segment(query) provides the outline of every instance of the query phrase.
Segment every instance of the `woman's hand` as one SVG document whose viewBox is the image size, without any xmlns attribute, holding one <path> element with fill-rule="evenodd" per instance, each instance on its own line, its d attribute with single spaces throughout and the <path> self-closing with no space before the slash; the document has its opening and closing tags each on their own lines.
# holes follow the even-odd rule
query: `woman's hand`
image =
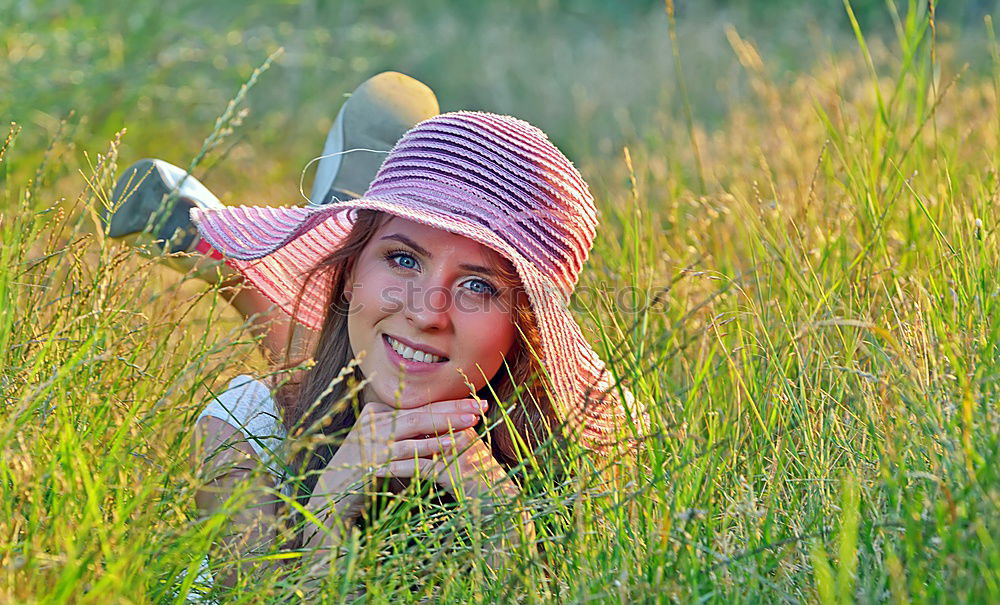
<svg viewBox="0 0 1000 605">
<path fill-rule="evenodd" d="M 422 457 L 413 457 L 396 459 L 376 468 L 373 474 L 377 477 L 412 478 L 418 473 L 423 477 L 433 480 L 440 486 L 458 499 L 465 497 L 481 498 L 489 495 L 494 487 L 499 487 L 509 495 L 516 495 L 516 486 L 510 482 L 502 482 L 505 472 L 493 456 L 489 447 L 471 427 L 460 431 L 457 426 L 449 445 L 440 449 L 438 455 L 432 458 Z"/>
<path fill-rule="evenodd" d="M 321 521 L 336 520 L 334 524 L 326 523 L 337 534 L 342 526 L 360 514 L 365 502 L 363 487 L 372 476 L 385 476 L 383 469 L 407 460 L 412 468 L 414 459 L 429 460 L 451 450 L 467 437 L 462 437 L 468 431 L 475 435 L 472 429 L 485 411 L 487 403 L 469 399 L 436 402 L 412 409 L 397 409 L 380 402 L 370 402 L 365 405 L 354 425 L 320 476 L 308 506 L 313 513 L 321 513 Z M 310 545 L 320 545 L 327 541 L 321 535 L 310 541 Z M 331 496 L 336 499 L 332 507 L 328 506 Z"/>
<path fill-rule="evenodd" d="M 498 505 L 505 505 L 520 493 L 517 484 L 505 479 L 505 472 L 492 455 L 491 450 L 473 428 L 454 433 L 454 443 L 432 459 L 421 458 L 392 461 L 374 471 L 376 477 L 411 478 L 418 474 L 423 477 L 430 478 L 461 501 L 462 497 L 479 499 L 481 510 L 488 514 Z M 526 543 L 532 548 L 535 540 L 535 528 L 529 512 L 523 509 L 510 511 L 513 525 L 506 528 L 495 548 L 488 556 L 488 563 L 497 570 L 505 567 L 505 559 L 517 544 Z"/>
</svg>

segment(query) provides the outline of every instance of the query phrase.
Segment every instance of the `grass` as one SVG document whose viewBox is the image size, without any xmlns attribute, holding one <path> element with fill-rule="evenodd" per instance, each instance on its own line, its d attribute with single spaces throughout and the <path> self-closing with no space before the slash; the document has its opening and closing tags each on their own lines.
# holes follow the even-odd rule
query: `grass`
<svg viewBox="0 0 1000 605">
<path fill-rule="evenodd" d="M 0 27 L 11 60 L 0 68 L 1 114 L 17 118 L 0 152 L 3 245 L 0 249 L 0 450 L 0 600 L 7 602 L 184 602 L 200 558 L 224 528 L 224 516 L 196 518 L 188 450 L 193 417 L 236 374 L 266 371 L 250 337 L 217 292 L 118 245 L 93 228 L 93 216 L 107 201 L 118 167 L 148 154 L 189 165 L 228 201 L 295 200 L 298 179 L 349 84 L 392 62 L 432 82 L 448 109 L 467 106 L 505 111 L 534 120 L 567 150 L 594 188 L 604 224 L 574 303 L 587 332 L 620 377 L 650 406 L 654 431 L 637 460 L 613 461 L 619 472 L 596 477 L 585 465 L 576 482 L 540 485 L 521 500 L 540 526 L 541 555 L 519 551 L 505 570 L 490 569 L 480 554 L 481 542 L 454 543 L 456 530 L 488 539 L 491 520 L 469 509 L 436 528 L 400 512 L 321 573 L 243 577 L 225 598 L 234 602 L 326 599 L 493 601 L 996 602 L 1000 597 L 998 441 L 998 189 L 1000 50 L 986 28 L 933 22 L 921 2 L 887 9 L 888 30 L 869 32 L 845 13 L 841 31 L 820 33 L 806 15 L 773 31 L 754 32 L 697 14 L 679 15 L 676 32 L 693 116 L 689 123 L 677 97 L 667 19 L 662 10 L 590 24 L 583 8 L 562 20 L 555 4 L 513 3 L 510 11 L 428 3 L 436 12 L 350 4 L 276 3 L 246 8 L 137 2 L 128 15 L 83 2 L 50 13 L 28 4 Z M 230 109 L 225 105 L 280 41 L 286 51 Z M 540 31 L 606 33 L 600 44 L 587 35 L 545 38 L 519 27 L 538 18 Z M 407 542 L 387 528 L 405 522 L 419 539 Z M 464 55 L 446 51 L 472 37 L 482 44 Z M 964 68 L 968 40 L 979 40 L 981 52 Z M 329 18 L 332 34 L 310 24 Z"/>
</svg>

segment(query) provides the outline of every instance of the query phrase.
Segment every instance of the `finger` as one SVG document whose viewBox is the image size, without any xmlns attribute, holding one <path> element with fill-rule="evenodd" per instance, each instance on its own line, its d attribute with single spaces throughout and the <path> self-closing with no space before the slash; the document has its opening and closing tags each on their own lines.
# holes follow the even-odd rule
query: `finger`
<svg viewBox="0 0 1000 605">
<path fill-rule="evenodd" d="M 481 447 L 489 451 L 474 428 L 467 428 L 467 429 L 456 431 L 447 435 L 450 440 L 449 445 L 441 451 L 443 457 L 451 459 L 467 456 L 470 450 Z"/>
<path fill-rule="evenodd" d="M 460 443 L 465 443 L 461 433 L 457 433 L 454 437 L 449 435 L 420 439 L 412 439 L 394 442 L 390 447 L 390 460 L 404 460 L 416 458 L 427 458 L 440 455 L 447 455 L 457 448 L 461 447 Z"/>
<path fill-rule="evenodd" d="M 416 409 L 437 413 L 446 413 L 457 412 L 455 413 L 469 412 L 479 414 L 483 413 L 488 410 L 489 405 L 487 401 L 479 399 L 465 398 L 464 399 L 446 400 L 437 401 L 429 403 Z"/>
<path fill-rule="evenodd" d="M 468 428 L 463 430 L 450 433 L 446 437 L 450 440 L 448 446 L 442 449 L 441 456 L 446 459 L 446 464 L 450 464 L 450 461 L 458 458 L 462 456 L 478 443 L 482 445 L 482 440 L 474 428 Z M 445 436 L 439 436 L 438 439 L 444 438 Z"/>
<path fill-rule="evenodd" d="M 382 478 L 392 477 L 397 478 L 412 478 L 419 475 L 423 477 L 432 478 L 438 474 L 439 470 L 438 461 L 425 458 L 415 458 L 406 460 L 394 460 L 382 465 L 375 469 L 373 474 L 375 477 Z"/>
<path fill-rule="evenodd" d="M 440 458 L 443 465 L 449 472 L 457 472 L 459 476 L 495 476 L 498 470 L 502 471 L 494 457 L 491 449 L 473 429 L 467 429 L 454 436 L 455 444 L 450 452 L 444 452 Z"/>
<path fill-rule="evenodd" d="M 466 411 L 443 413 L 437 413 L 418 409 L 395 413 L 383 413 L 376 416 L 374 422 L 374 433 L 377 437 L 388 441 L 408 439 L 428 435 L 439 435 L 457 432 L 473 427 L 479 422 L 480 416 L 474 413 Z"/>
<path fill-rule="evenodd" d="M 379 401 L 368 401 L 361 411 L 369 410 L 374 413 L 397 412 L 401 413 L 411 410 L 420 410 L 437 413 L 457 413 L 468 412 L 480 414 L 488 410 L 490 404 L 483 399 L 463 398 L 465 399 L 442 400 L 429 403 L 417 407 L 407 408 L 397 408 Z"/>
</svg>

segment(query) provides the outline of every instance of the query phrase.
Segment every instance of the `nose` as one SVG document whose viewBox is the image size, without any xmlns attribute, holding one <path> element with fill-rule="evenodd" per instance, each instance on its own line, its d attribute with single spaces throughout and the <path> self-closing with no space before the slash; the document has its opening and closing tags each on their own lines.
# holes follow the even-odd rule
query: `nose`
<svg viewBox="0 0 1000 605">
<path fill-rule="evenodd" d="M 417 288 L 408 299 L 405 311 L 407 319 L 415 327 L 421 330 L 431 330 L 435 331 L 447 329 L 451 327 L 452 297 L 450 290 L 442 285 L 431 285 L 424 288 Z"/>
</svg>

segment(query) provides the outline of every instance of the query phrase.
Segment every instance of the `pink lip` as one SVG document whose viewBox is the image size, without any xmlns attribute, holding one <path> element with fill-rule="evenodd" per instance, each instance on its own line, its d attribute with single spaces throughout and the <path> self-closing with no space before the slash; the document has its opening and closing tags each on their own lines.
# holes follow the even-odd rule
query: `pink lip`
<svg viewBox="0 0 1000 605">
<path fill-rule="evenodd" d="M 426 345 L 415 343 L 404 338 L 393 335 L 386 334 L 385 336 L 390 337 L 399 342 L 416 350 L 422 351 L 443 358 L 448 358 L 447 354 L 440 350 Z"/>
<path fill-rule="evenodd" d="M 406 374 L 425 374 L 433 372 L 445 366 L 447 362 L 429 363 L 419 362 L 405 359 L 391 347 L 385 334 L 382 338 L 387 356 L 391 364 L 398 367 L 402 365 Z M 398 341 L 412 348 L 416 348 L 409 344 L 404 340 L 392 337 Z M 433 350 L 421 349 L 436 355 Z"/>
</svg>

